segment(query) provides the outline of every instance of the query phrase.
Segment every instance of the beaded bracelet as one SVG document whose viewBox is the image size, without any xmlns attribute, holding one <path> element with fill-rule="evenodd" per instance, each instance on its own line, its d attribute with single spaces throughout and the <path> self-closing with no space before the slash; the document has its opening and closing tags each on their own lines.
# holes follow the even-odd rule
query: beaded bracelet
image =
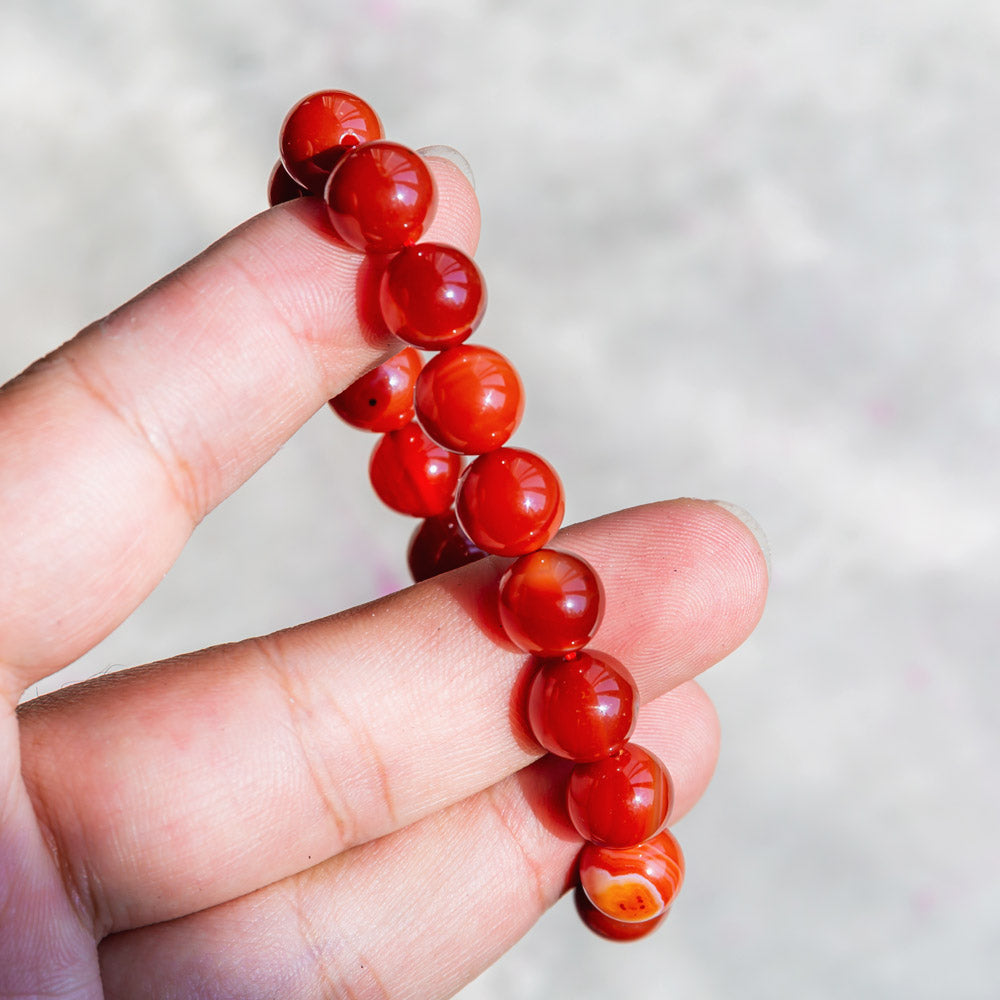
<svg viewBox="0 0 1000 1000">
<path fill-rule="evenodd" d="M 384 138 L 380 118 L 363 100 L 336 89 L 307 96 L 290 110 L 280 130 L 280 158 L 271 175 L 268 191 L 270 205 L 308 195 L 324 198 L 334 236 L 364 254 L 378 255 L 382 264 L 378 300 L 387 329 L 409 346 L 350 385 L 329 403 L 337 414 L 354 427 L 382 434 L 370 457 L 369 476 L 378 498 L 395 511 L 422 519 L 409 544 L 408 565 L 417 582 L 490 555 L 516 558 L 498 582 L 499 617 L 510 642 L 533 657 L 525 712 L 534 738 L 544 750 L 573 762 L 565 797 L 569 819 L 585 843 L 579 857 L 576 905 L 586 925 L 604 937 L 621 941 L 643 937 L 662 922 L 683 880 L 685 860 L 667 825 L 674 794 L 670 773 L 654 754 L 630 741 L 639 705 L 636 684 L 620 661 L 588 647 L 601 623 L 605 593 L 595 570 L 581 557 L 546 547 L 560 527 L 564 510 L 563 487 L 554 469 L 538 455 L 506 444 L 520 421 L 524 406 L 521 380 L 507 358 L 488 347 L 464 344 L 481 321 L 486 305 L 485 283 L 476 264 L 460 250 L 440 243 L 418 242 L 434 215 L 437 189 L 420 154 Z M 425 365 L 418 350 L 438 352 Z M 463 456 L 475 456 L 463 471 Z"/>
</svg>

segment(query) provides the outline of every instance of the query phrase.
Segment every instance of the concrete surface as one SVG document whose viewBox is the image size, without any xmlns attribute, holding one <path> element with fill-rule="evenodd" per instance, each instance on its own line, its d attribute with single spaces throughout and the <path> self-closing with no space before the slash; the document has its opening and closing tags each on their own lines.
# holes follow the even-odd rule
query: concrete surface
<svg viewBox="0 0 1000 1000">
<path fill-rule="evenodd" d="M 261 208 L 278 123 L 294 99 L 321 86 L 344 86 L 368 97 L 401 142 L 458 146 L 475 169 L 485 225 L 479 258 L 490 286 L 489 341 L 516 359 L 530 394 L 520 441 L 554 458 L 569 488 L 569 520 L 677 494 L 728 499 L 753 511 L 771 538 L 774 570 L 769 609 L 754 639 L 705 679 L 725 726 L 722 761 L 710 793 L 680 826 L 690 877 L 667 930 L 627 950 L 590 939 L 565 901 L 461 998 L 852 998 L 957 1000 L 1000 996 L 999 614 L 1000 386 L 1000 7 L 976 0 L 672 2 L 370 2 L 151 0 L 145 3 L 7 0 L 0 11 L 0 288 L 4 305 L 0 376 L 7 377 Z M 121 629 L 58 680 L 72 679 L 319 616 L 403 585 L 406 523 L 375 505 L 362 475 L 369 443 L 321 414 L 205 523 L 158 591 Z"/>
</svg>

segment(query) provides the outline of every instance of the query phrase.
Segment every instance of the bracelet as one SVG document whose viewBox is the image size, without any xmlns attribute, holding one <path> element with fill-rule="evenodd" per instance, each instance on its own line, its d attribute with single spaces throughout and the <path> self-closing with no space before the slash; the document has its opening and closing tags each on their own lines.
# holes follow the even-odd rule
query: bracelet
<svg viewBox="0 0 1000 1000">
<path fill-rule="evenodd" d="M 433 217 L 437 197 L 433 177 L 419 153 L 385 139 L 381 122 L 369 105 L 352 94 L 332 89 L 309 95 L 292 108 L 280 129 L 280 155 L 267 187 L 270 205 L 301 197 L 321 197 L 327 206 L 332 235 L 363 254 L 377 255 L 381 270 L 378 300 L 387 329 L 409 346 L 364 375 L 329 402 L 334 411 L 353 427 L 382 434 L 369 459 L 369 478 L 378 497 L 394 511 L 423 519 L 410 538 L 407 560 L 416 583 L 492 554 L 515 559 L 498 582 L 498 615 L 510 641 L 532 657 L 525 709 L 533 737 L 544 750 L 573 762 L 565 795 L 567 816 L 585 843 L 578 860 L 577 908 L 585 924 L 603 937 L 625 941 L 645 936 L 663 921 L 683 881 L 685 866 L 680 847 L 666 826 L 674 797 L 670 773 L 654 754 L 631 741 L 639 705 L 636 684 L 620 661 L 589 647 L 603 616 L 604 590 L 595 569 L 581 557 L 546 547 L 561 525 L 564 510 L 563 487 L 554 469 L 539 455 L 506 445 L 520 421 L 524 405 L 522 383 L 510 362 L 494 349 L 465 343 L 484 316 L 487 289 L 476 263 L 454 246 L 419 241 Z M 419 351 L 437 352 L 425 364 Z"/>
</svg>

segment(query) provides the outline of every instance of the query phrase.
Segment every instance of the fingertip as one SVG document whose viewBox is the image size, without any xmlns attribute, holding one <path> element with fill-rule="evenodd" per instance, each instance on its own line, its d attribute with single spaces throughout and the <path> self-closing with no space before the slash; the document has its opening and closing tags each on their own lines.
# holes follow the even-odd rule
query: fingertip
<svg viewBox="0 0 1000 1000">
<path fill-rule="evenodd" d="M 719 500 L 712 500 L 711 502 L 736 518 L 751 533 L 763 557 L 768 578 L 770 580 L 771 570 L 771 549 L 769 541 L 762 527 L 755 517 L 742 507 L 731 502 Z"/>
<path fill-rule="evenodd" d="M 751 516 L 735 505 L 713 500 L 681 498 L 650 505 L 655 513 L 665 551 L 669 553 L 671 542 L 683 550 L 700 553 L 697 558 L 711 561 L 714 572 L 709 572 L 705 580 L 707 587 L 715 587 L 720 598 L 724 598 L 727 609 L 742 633 L 736 646 L 750 634 L 762 615 L 767 593 L 769 574 L 769 550 L 765 548 L 763 533 L 758 524 L 755 531 L 750 525 Z"/>
<path fill-rule="evenodd" d="M 652 698 L 723 659 L 745 641 L 761 617 L 767 592 L 767 570 L 762 551 L 748 528 L 734 515 L 712 502 L 684 498 L 644 505 L 573 526 L 560 535 L 563 544 L 595 565 L 605 585 L 606 611 L 596 644 L 616 656 L 631 669 L 644 699 Z"/>
<path fill-rule="evenodd" d="M 431 155 L 426 158 L 438 188 L 438 204 L 434 219 L 422 239 L 429 242 L 442 242 L 456 247 L 470 256 L 474 256 L 478 243 L 480 231 L 480 208 L 473 185 L 461 167 L 451 160 L 438 155 Z"/>
<path fill-rule="evenodd" d="M 446 145 L 431 145 L 419 148 L 417 152 L 426 159 L 435 158 L 450 162 L 459 168 L 474 190 L 476 186 L 471 166 L 466 158 L 453 147 Z"/>
<path fill-rule="evenodd" d="M 678 501 L 690 503 L 701 519 L 701 530 L 711 533 L 720 554 L 724 554 L 730 568 L 731 585 L 734 589 L 734 595 L 741 603 L 749 623 L 747 634 L 755 627 L 763 613 L 769 585 L 771 565 L 770 546 L 759 523 L 742 507 L 725 501 L 711 500 Z"/>
</svg>

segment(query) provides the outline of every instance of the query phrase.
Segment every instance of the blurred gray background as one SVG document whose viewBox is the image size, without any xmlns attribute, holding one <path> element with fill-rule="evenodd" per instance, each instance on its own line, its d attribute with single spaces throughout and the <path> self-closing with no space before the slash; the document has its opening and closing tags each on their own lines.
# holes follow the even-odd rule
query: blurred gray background
<svg viewBox="0 0 1000 1000">
<path fill-rule="evenodd" d="M 690 877 L 667 929 L 626 949 L 587 936 L 565 900 L 514 951 L 461 994 L 463 1000 L 503 998 L 994 998 L 1000 995 L 1000 736 L 998 732 L 1000 348 L 1000 5 L 972 0 L 489 2 L 230 0 L 5 0 L 0 8 L 0 286 L 4 308 L 0 374 L 4 379 L 261 208 L 283 113 L 304 93 L 334 85 L 370 99 L 393 137 L 415 146 L 448 142 L 471 160 L 484 215 L 480 255 L 492 301 L 480 338 L 510 355 L 525 379 L 529 403 L 518 441 L 552 458 L 568 486 L 569 520 L 676 494 L 727 499 L 749 508 L 766 528 L 774 552 L 771 603 L 755 638 L 705 679 L 722 715 L 725 744 L 716 780 L 700 807 L 678 825 Z M 247 486 L 210 516 L 159 590 L 121 629 L 56 683 L 317 617 L 404 585 L 407 522 L 376 505 L 363 474 L 371 440 L 320 412 Z"/>
</svg>

